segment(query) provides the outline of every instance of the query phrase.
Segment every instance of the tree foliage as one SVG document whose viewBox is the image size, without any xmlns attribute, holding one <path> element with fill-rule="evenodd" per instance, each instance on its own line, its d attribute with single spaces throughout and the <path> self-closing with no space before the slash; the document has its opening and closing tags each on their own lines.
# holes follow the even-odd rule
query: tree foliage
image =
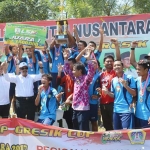
<svg viewBox="0 0 150 150">
<path fill-rule="evenodd" d="M 150 0 L 133 0 L 134 6 L 135 11 L 134 9 L 134 11 L 138 13 L 150 13 Z"/>
<path fill-rule="evenodd" d="M 0 22 L 16 22 L 27 21 L 44 20 L 49 18 L 49 13 L 51 6 L 49 0 L 23 0 L 25 1 L 19 0 L 5 0 L 1 2 L 0 3 Z"/>
</svg>

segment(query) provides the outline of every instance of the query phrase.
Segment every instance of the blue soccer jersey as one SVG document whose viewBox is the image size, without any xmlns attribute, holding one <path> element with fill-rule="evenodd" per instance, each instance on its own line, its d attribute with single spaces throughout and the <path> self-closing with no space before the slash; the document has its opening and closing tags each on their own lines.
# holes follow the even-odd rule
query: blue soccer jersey
<svg viewBox="0 0 150 150">
<path fill-rule="evenodd" d="M 119 81 L 118 77 L 114 77 L 116 78 L 113 78 L 111 86 L 111 92 L 114 93 L 114 112 L 117 113 L 128 113 L 133 112 L 133 109 L 130 109 L 130 105 L 132 102 L 132 96 L 123 86 Z M 128 86 L 133 89 L 136 89 L 135 81 L 133 77 L 129 75 L 124 74 L 123 77 L 123 79 L 127 81 Z"/>
<path fill-rule="evenodd" d="M 64 63 L 63 52 L 63 48 L 65 48 L 65 46 L 61 46 L 63 45 L 59 46 L 59 48 L 53 47 L 55 48 L 50 49 L 50 53 L 52 60 L 52 67 L 51 72 L 54 73 L 58 73 L 58 67 L 57 69 L 58 64 L 59 64 L 63 65 Z"/>
<path fill-rule="evenodd" d="M 7 68 L 8 73 L 15 73 L 16 69 L 16 66 L 15 57 L 11 57 L 13 58 L 11 59 L 9 64 L 8 65 L 8 70 Z M 8 60 L 8 58 L 13 55 L 10 53 L 7 55 L 6 56 L 7 62 Z"/>
<path fill-rule="evenodd" d="M 40 52 L 43 65 L 43 69 L 44 73 L 48 74 L 49 73 L 50 73 L 49 63 L 48 54 L 46 54 L 48 53 L 44 54 L 41 52 Z"/>
<path fill-rule="evenodd" d="M 135 116 L 140 119 L 144 120 L 148 120 L 150 116 L 150 75 L 148 80 L 141 83 L 141 77 L 139 77 L 136 79 L 137 93 L 137 102 Z M 141 93 L 141 88 L 143 88 L 143 90 L 145 86 L 145 89 L 143 93 L 143 96 Z"/>
<path fill-rule="evenodd" d="M 56 90 L 54 88 L 48 87 L 50 88 L 46 91 L 42 91 L 41 96 L 40 94 L 41 104 L 41 110 L 39 118 L 40 119 L 50 118 L 54 120 L 56 119 L 56 113 L 57 105 L 57 101 L 55 96 L 58 94 Z"/>
<path fill-rule="evenodd" d="M 99 99 L 92 99 L 92 95 L 99 95 L 98 91 L 96 90 L 99 86 L 100 88 L 100 75 L 101 73 L 100 72 L 96 72 L 90 85 L 89 90 L 90 100 L 90 104 L 98 104 Z"/>
</svg>

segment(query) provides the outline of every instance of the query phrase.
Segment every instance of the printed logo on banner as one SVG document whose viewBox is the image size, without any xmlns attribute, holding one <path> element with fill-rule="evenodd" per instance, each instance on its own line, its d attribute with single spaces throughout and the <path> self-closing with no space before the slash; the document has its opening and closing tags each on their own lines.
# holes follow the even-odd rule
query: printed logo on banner
<svg viewBox="0 0 150 150">
<path fill-rule="evenodd" d="M 128 134 L 131 144 L 135 145 L 133 144 L 139 144 L 143 145 L 145 143 L 146 133 L 145 131 L 141 130 L 133 130 L 129 132 L 128 133 Z"/>
<path fill-rule="evenodd" d="M 102 135 L 101 140 L 101 141 L 104 145 L 105 144 L 113 142 L 121 142 L 122 133 L 120 132 L 106 132 Z"/>
</svg>

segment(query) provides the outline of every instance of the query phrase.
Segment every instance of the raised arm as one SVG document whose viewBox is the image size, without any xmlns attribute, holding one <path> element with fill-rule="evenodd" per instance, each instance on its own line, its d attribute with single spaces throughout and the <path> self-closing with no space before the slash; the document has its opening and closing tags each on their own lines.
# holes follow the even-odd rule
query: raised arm
<svg viewBox="0 0 150 150">
<path fill-rule="evenodd" d="M 73 30 L 74 35 L 76 39 L 76 42 L 79 43 L 80 39 L 78 33 L 76 25 L 74 25 Z"/>
<path fill-rule="evenodd" d="M 119 43 L 117 39 L 111 39 L 111 41 L 115 46 L 116 55 L 116 59 L 121 61 L 121 57 L 120 52 Z"/>
<path fill-rule="evenodd" d="M 7 70 L 8 66 L 7 62 L 3 62 L 2 65 L 4 73 L 4 78 L 9 82 L 16 83 L 17 79 L 16 80 L 16 75 L 15 74 L 7 73 Z"/>
<path fill-rule="evenodd" d="M 50 49 L 53 49 L 56 43 L 55 38 L 53 38 L 50 44 Z"/>
<path fill-rule="evenodd" d="M 31 46 L 32 58 L 33 63 L 36 63 L 36 59 L 34 51 L 35 51 L 35 46 L 33 46 L 35 45 Z"/>
<path fill-rule="evenodd" d="M 135 48 L 137 45 L 138 44 L 137 41 L 133 41 L 131 45 L 130 58 L 130 62 L 133 67 L 136 68 L 137 64 L 135 57 Z"/>
<path fill-rule="evenodd" d="M 43 73 L 43 64 L 40 60 L 38 63 L 40 69 L 40 73 L 39 74 L 31 75 L 30 75 L 33 80 L 33 82 L 40 81 Z"/>
<path fill-rule="evenodd" d="M 8 55 L 9 53 L 9 45 L 7 45 L 9 44 L 5 45 L 5 55 Z"/>
<path fill-rule="evenodd" d="M 41 96 L 40 98 L 43 88 L 43 85 L 40 85 L 38 88 L 38 92 L 37 96 L 35 100 L 35 105 L 38 106 L 40 101 Z"/>
<path fill-rule="evenodd" d="M 67 31 L 68 39 L 69 45 L 68 43 L 68 47 L 74 47 L 76 44 L 76 42 L 74 38 L 69 31 L 68 29 Z"/>
<path fill-rule="evenodd" d="M 23 50 L 23 45 L 22 44 L 18 44 L 19 52 L 18 57 L 20 61 L 22 60 Z"/>
<path fill-rule="evenodd" d="M 102 52 L 103 40 L 103 36 L 104 32 L 102 26 L 99 30 L 100 34 L 100 40 L 98 50 L 100 52 Z"/>
<path fill-rule="evenodd" d="M 49 63 L 52 63 L 52 59 L 51 58 L 49 49 L 46 49 L 46 53 L 48 54 L 48 59 Z"/>
</svg>

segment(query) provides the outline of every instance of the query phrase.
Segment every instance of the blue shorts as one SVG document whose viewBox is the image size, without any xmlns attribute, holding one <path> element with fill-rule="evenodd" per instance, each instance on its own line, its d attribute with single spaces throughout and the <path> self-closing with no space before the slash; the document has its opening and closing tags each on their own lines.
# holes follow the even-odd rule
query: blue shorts
<svg viewBox="0 0 150 150">
<path fill-rule="evenodd" d="M 133 125 L 131 125 L 132 120 L 132 116 L 135 114 L 131 113 L 115 113 L 114 111 L 113 116 L 113 122 L 114 130 L 127 129 L 131 129 L 129 128 Z"/>
<path fill-rule="evenodd" d="M 148 123 L 148 120 L 145 120 L 135 117 L 135 127 L 136 129 L 145 128 L 149 128 L 150 126 Z"/>
<path fill-rule="evenodd" d="M 98 121 L 98 104 L 90 104 L 90 121 Z"/>
<path fill-rule="evenodd" d="M 47 125 L 54 125 L 52 124 L 56 121 L 50 118 L 46 118 L 44 119 L 38 119 L 37 122 Z"/>
</svg>

